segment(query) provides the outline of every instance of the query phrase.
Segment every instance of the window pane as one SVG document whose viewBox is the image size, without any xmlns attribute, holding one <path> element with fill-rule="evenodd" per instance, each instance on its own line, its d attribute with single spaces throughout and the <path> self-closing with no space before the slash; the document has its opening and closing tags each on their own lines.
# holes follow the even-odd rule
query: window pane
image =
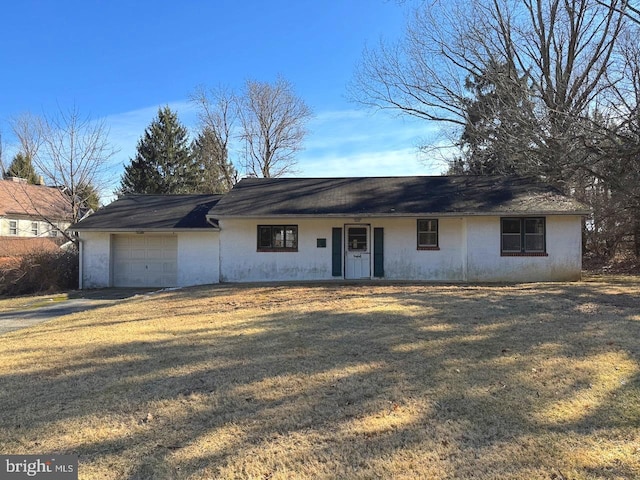
<svg viewBox="0 0 640 480">
<path fill-rule="evenodd" d="M 530 234 L 528 233 L 544 234 L 544 224 L 543 219 L 539 218 L 534 219 L 525 219 L 525 233 Z"/>
<path fill-rule="evenodd" d="M 437 220 L 433 219 L 429 219 L 431 220 L 418 220 L 418 231 L 421 232 L 437 232 Z"/>
<path fill-rule="evenodd" d="M 273 237 L 272 235 L 273 241 L 273 248 L 283 248 L 285 245 L 285 228 L 282 226 L 273 226 L 272 229 Z"/>
<path fill-rule="evenodd" d="M 503 251 L 507 251 L 520 252 L 521 248 L 520 241 L 521 243 L 521 238 L 519 234 L 503 234 L 502 239 L 502 247 Z"/>
<path fill-rule="evenodd" d="M 531 252 L 534 251 L 540 252 L 544 251 L 544 236 L 536 234 L 526 234 L 525 237 L 525 251 Z"/>
<path fill-rule="evenodd" d="M 297 246 L 297 227 L 293 226 L 290 226 L 286 227 L 286 247 L 289 248 L 296 248 Z"/>
<path fill-rule="evenodd" d="M 356 228 L 348 228 L 348 249 L 351 251 L 367 251 L 367 228 L 354 227 Z"/>
<path fill-rule="evenodd" d="M 520 234 L 520 227 L 521 223 L 519 219 L 502 219 L 502 229 L 503 233 L 510 233 L 514 234 L 516 233 Z"/>
<path fill-rule="evenodd" d="M 435 233 L 420 233 L 419 236 L 419 246 L 437 246 L 437 234 Z"/>
<path fill-rule="evenodd" d="M 259 226 L 259 248 L 271 248 L 271 227 L 267 226 Z"/>
</svg>

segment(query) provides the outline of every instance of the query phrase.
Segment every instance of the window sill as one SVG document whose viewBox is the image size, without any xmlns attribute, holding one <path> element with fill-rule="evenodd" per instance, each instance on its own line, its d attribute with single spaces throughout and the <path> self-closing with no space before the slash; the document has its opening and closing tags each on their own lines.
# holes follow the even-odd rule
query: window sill
<svg viewBox="0 0 640 480">
<path fill-rule="evenodd" d="M 298 248 L 294 249 L 290 248 L 287 249 L 283 248 L 259 248 L 258 247 L 257 252 L 298 252 Z"/>
<path fill-rule="evenodd" d="M 501 252 L 501 256 L 505 257 L 547 257 L 549 253 L 543 252 Z"/>
<path fill-rule="evenodd" d="M 417 250 L 421 251 L 438 251 L 441 249 L 437 246 L 419 246 L 418 245 Z"/>
</svg>

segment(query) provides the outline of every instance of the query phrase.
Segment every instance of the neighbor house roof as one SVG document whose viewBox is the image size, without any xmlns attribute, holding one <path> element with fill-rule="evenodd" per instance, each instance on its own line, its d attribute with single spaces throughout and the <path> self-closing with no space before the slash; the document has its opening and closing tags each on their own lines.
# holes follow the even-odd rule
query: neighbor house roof
<svg viewBox="0 0 640 480">
<path fill-rule="evenodd" d="M 470 215 L 499 214 L 587 214 L 589 209 L 578 202 L 561 194 L 557 189 L 529 178 L 481 176 L 419 176 L 413 177 L 310 178 L 244 178 L 210 210 L 209 215 L 214 218 L 232 217 L 299 216 L 411 216 L 427 214 L 466 214 Z"/>
<path fill-rule="evenodd" d="M 72 216 L 69 199 L 56 187 L 51 187 L 40 185 L 32 185 L 23 180 L 0 180 L 0 215 L 5 216 L 10 216 L 15 215 L 46 218 L 52 220 L 65 220 L 70 221 Z"/>
<path fill-rule="evenodd" d="M 150 230 L 163 231 L 186 229 L 211 229 L 216 228 L 207 221 L 206 214 L 220 199 L 221 195 L 205 194 L 207 195 L 126 195 L 105 206 L 92 215 L 70 227 L 73 231 L 146 231 Z"/>
</svg>

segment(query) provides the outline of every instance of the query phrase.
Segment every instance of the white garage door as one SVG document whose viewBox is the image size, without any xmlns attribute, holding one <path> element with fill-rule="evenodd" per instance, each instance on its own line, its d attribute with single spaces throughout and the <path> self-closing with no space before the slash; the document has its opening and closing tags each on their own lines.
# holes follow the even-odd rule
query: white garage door
<svg viewBox="0 0 640 480">
<path fill-rule="evenodd" d="M 172 287 L 177 285 L 177 236 L 173 235 L 167 236 L 160 236 L 143 234 L 141 235 L 114 235 L 113 240 L 113 286 L 118 287 Z"/>
</svg>

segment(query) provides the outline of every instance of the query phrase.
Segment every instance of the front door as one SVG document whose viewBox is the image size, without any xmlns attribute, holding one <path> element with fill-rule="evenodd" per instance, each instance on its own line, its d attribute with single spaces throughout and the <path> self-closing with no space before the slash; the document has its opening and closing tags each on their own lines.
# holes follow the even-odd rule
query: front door
<svg viewBox="0 0 640 480">
<path fill-rule="evenodd" d="M 371 278 L 371 273 L 370 231 L 370 225 L 345 225 L 345 279 Z"/>
</svg>

